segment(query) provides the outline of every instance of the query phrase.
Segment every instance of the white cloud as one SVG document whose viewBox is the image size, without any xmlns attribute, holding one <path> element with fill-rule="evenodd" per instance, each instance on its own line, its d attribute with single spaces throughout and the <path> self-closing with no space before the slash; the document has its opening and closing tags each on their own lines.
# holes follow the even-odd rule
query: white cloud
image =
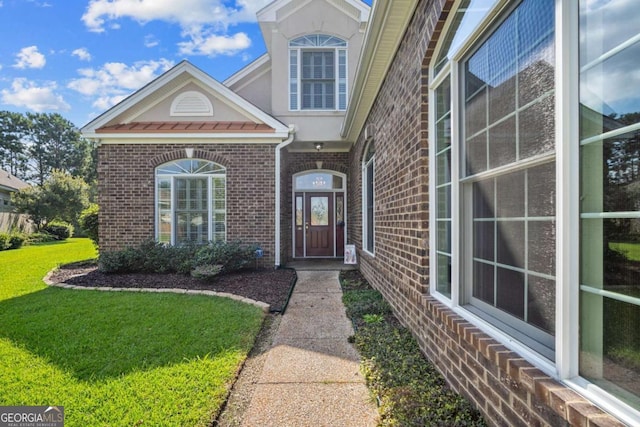
<svg viewBox="0 0 640 427">
<path fill-rule="evenodd" d="M 46 63 L 45 56 L 39 52 L 37 46 L 30 46 L 22 49 L 17 55 L 17 60 L 13 67 L 21 69 L 30 68 L 43 68 Z"/>
<path fill-rule="evenodd" d="M 243 32 L 232 35 L 227 34 L 227 30 L 230 25 L 246 22 L 255 22 L 255 13 L 272 0 L 236 0 L 232 2 L 225 0 L 183 0 L 179 2 L 172 0 L 91 0 L 82 18 L 86 27 L 92 32 L 104 32 L 106 27 L 113 27 L 114 21 L 125 18 L 132 19 L 142 24 L 151 21 L 163 21 L 179 25 L 186 40 L 178 45 L 182 52 L 214 56 L 218 54 L 233 54 L 249 46 L 248 37 Z"/>
<path fill-rule="evenodd" d="M 36 112 L 51 111 L 67 111 L 71 108 L 64 100 L 62 96 L 56 93 L 57 87 L 56 82 L 46 82 L 41 86 L 37 86 L 35 82 L 30 81 L 24 78 L 17 78 L 13 80 L 10 90 L 4 89 L 0 92 L 2 101 L 5 104 L 27 108 Z"/>
<path fill-rule="evenodd" d="M 92 57 L 88 50 L 85 48 L 79 48 L 74 50 L 73 49 L 72 54 L 73 56 L 77 56 L 80 60 L 85 61 L 91 61 Z"/>
<path fill-rule="evenodd" d="M 77 70 L 80 77 L 71 81 L 67 87 L 89 97 L 95 97 L 94 106 L 102 110 L 109 108 L 136 90 L 140 88 L 174 65 L 172 61 L 165 59 L 155 61 L 139 61 L 130 66 L 123 63 L 106 63 L 100 69 L 88 68 Z"/>
<path fill-rule="evenodd" d="M 201 55 L 214 56 L 219 54 L 228 55 L 233 55 L 247 48 L 251 45 L 251 41 L 245 33 L 237 33 L 232 36 L 223 36 L 213 35 L 203 36 L 194 35 L 191 41 L 178 43 L 180 49 L 180 53 L 186 55 Z"/>
<path fill-rule="evenodd" d="M 144 39 L 144 43 L 145 47 L 150 48 L 157 46 L 160 43 L 158 39 L 152 34 L 147 34 Z"/>
</svg>

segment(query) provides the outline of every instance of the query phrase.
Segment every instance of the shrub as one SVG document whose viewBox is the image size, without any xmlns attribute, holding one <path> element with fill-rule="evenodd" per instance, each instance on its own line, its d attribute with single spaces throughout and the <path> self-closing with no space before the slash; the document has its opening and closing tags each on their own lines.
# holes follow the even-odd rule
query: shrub
<svg viewBox="0 0 640 427">
<path fill-rule="evenodd" d="M 245 245 L 238 242 L 229 243 L 217 242 L 204 245 L 187 244 L 176 246 L 172 246 L 150 240 L 144 242 L 136 248 L 130 248 L 114 251 L 103 251 L 99 258 L 99 269 L 106 273 L 126 273 L 130 272 L 153 273 L 177 273 L 186 274 L 193 273 L 194 277 L 205 278 L 212 278 L 219 274 L 223 274 L 235 271 L 247 265 L 255 256 L 255 246 Z"/>
<path fill-rule="evenodd" d="M 97 245 L 99 241 L 98 231 L 99 206 L 96 204 L 91 204 L 89 207 L 82 211 L 79 217 L 79 224 L 89 238 Z"/>
<path fill-rule="evenodd" d="M 28 244 L 32 244 L 45 243 L 55 241 L 57 240 L 56 236 L 54 236 L 48 233 L 44 232 L 35 232 L 37 233 L 32 233 L 27 236 L 26 243 Z"/>
<path fill-rule="evenodd" d="M 464 398 L 448 388 L 443 377 L 423 355 L 416 340 L 408 330 L 400 325 L 391 314 L 387 313 L 388 305 L 380 304 L 381 295 L 367 285 L 359 283 L 355 290 L 346 290 L 342 279 L 344 293 L 343 301 L 354 322 L 360 325 L 356 331 L 353 341 L 362 357 L 361 369 L 372 394 L 379 400 L 380 426 L 401 426 L 405 427 L 433 425 L 460 426 L 485 426 L 486 424 L 479 412 Z M 354 278 L 347 279 L 353 283 Z"/>
<path fill-rule="evenodd" d="M 62 221 L 50 221 L 43 229 L 43 231 L 52 235 L 56 237 L 57 240 L 65 240 L 73 236 L 74 229 L 72 225 L 66 222 Z"/>
<path fill-rule="evenodd" d="M 10 237 L 8 233 L 0 233 L 0 251 L 6 250 L 9 249 L 10 243 L 9 244 Z"/>
<path fill-rule="evenodd" d="M 17 249 L 21 248 L 24 243 L 26 239 L 26 235 L 22 233 L 11 233 L 9 237 L 9 249 Z"/>
<path fill-rule="evenodd" d="M 195 268 L 205 266 L 220 266 L 220 274 L 224 274 L 242 269 L 255 259 L 255 253 L 258 247 L 254 245 L 246 245 L 237 241 L 233 242 L 213 242 L 197 250 L 193 266 Z"/>
</svg>

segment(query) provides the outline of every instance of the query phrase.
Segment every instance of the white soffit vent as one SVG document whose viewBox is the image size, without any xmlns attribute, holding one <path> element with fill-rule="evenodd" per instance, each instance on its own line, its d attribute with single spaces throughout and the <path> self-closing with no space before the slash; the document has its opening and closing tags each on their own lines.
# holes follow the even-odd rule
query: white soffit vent
<svg viewBox="0 0 640 427">
<path fill-rule="evenodd" d="M 170 116 L 213 116 L 213 107 L 209 99 L 202 93 L 195 91 L 188 91 L 180 94 L 174 99 L 171 105 Z"/>
</svg>

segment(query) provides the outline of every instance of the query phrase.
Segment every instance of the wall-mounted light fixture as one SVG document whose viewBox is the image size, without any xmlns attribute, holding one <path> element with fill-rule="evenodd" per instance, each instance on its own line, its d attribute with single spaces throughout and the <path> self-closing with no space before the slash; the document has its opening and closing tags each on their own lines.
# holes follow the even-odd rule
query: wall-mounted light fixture
<svg viewBox="0 0 640 427">
<path fill-rule="evenodd" d="M 321 142 L 317 142 L 316 144 L 315 142 L 315 147 L 317 151 L 319 151 L 323 148 L 324 144 Z"/>
</svg>

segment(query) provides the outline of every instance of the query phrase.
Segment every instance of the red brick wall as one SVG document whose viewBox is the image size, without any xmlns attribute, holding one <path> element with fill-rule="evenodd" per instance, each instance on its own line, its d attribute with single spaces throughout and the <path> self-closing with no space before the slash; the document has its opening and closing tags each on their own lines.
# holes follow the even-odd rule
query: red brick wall
<svg viewBox="0 0 640 427">
<path fill-rule="evenodd" d="M 186 157 L 185 148 L 195 148 L 194 157 L 213 161 L 226 167 L 227 197 L 227 239 L 259 244 L 264 249 L 265 255 L 260 261 L 260 265 L 273 266 L 275 258 L 275 145 L 238 144 L 138 144 L 104 144 L 99 147 L 98 173 L 99 177 L 100 230 L 100 248 L 104 250 L 134 246 L 145 240 L 154 238 L 155 216 L 155 168 L 162 163 Z"/>
<path fill-rule="evenodd" d="M 428 66 L 431 55 L 453 0 L 421 0 L 365 124 L 375 126 L 375 257 L 362 252 L 362 159 L 366 144 L 362 134 L 352 150 L 349 159 L 349 234 L 351 241 L 358 244 L 360 269 L 373 286 L 380 290 L 393 307 L 395 313 L 417 338 L 423 351 L 444 375 L 452 388 L 468 397 L 484 414 L 489 424 L 498 426 L 565 425 L 591 426 L 622 425 L 576 393 L 552 379 L 522 358 L 485 334 L 429 295 L 428 158 Z"/>
</svg>

